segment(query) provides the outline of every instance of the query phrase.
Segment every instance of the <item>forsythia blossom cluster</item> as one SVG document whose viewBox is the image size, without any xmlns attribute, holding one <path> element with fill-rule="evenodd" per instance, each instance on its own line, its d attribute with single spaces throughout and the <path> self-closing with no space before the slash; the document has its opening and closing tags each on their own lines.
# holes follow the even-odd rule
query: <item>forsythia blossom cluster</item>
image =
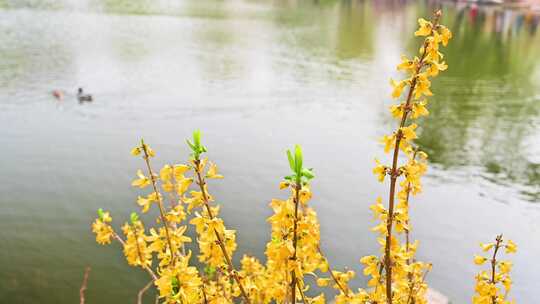
<svg viewBox="0 0 540 304">
<path fill-rule="evenodd" d="M 109 212 L 104 212 L 101 208 L 98 211 L 98 217 L 92 225 L 92 230 L 96 235 L 96 242 L 103 245 L 106 244 L 110 244 L 114 233 L 112 228 L 109 223 L 112 222 L 112 218 L 110 216 Z"/>
<path fill-rule="evenodd" d="M 510 304 L 515 302 L 506 299 L 510 291 L 512 283 L 510 273 L 512 266 L 512 262 L 507 260 L 497 260 L 498 255 L 504 248 L 506 254 L 511 254 L 517 252 L 517 245 L 511 240 L 504 241 L 502 235 L 496 237 L 495 242 L 486 244 L 480 244 L 483 252 L 492 253 L 489 258 L 477 254 L 474 258 L 475 264 L 482 265 L 489 261 L 489 271 L 482 271 L 475 276 L 476 283 L 475 287 L 476 295 L 474 295 L 472 300 L 473 304 Z"/>
<path fill-rule="evenodd" d="M 447 28 L 439 23 L 440 12 L 436 12 L 433 21 L 418 19 L 419 29 L 415 32 L 416 36 L 424 37 L 418 56 L 411 58 L 402 55 L 402 62 L 397 66 L 397 70 L 405 72 L 408 76 L 400 81 L 391 80 L 393 98 L 399 99 L 408 87 L 403 101 L 390 107 L 390 114 L 399 121 L 399 126 L 395 132 L 382 138 L 385 153 L 392 153 L 392 165 L 386 166 L 376 159 L 376 166 L 373 171 L 381 183 L 390 176 L 390 195 L 388 205 L 384 205 L 381 197 L 370 207 L 379 223 L 372 230 L 379 234 L 378 240 L 381 247 L 381 257 L 373 256 L 364 257 L 360 261 L 365 267 L 363 273 L 371 278 L 368 283 L 370 303 L 426 303 L 425 294 L 427 290 L 427 285 L 424 280 L 425 274 L 431 269 L 431 264 L 416 261 L 414 256 L 419 243 L 410 241 L 409 200 L 410 196 L 420 193 L 422 189 L 421 178 L 427 169 L 427 154 L 412 145 L 417 136 L 416 132 L 418 127 L 416 123 L 407 124 L 409 119 L 413 120 L 428 115 L 426 98 L 432 95 L 430 79 L 448 68 L 443 59 L 443 55 L 439 50 L 440 46 L 446 46 L 452 35 Z M 400 151 L 406 155 L 406 161 L 400 165 L 399 160 Z"/>
<path fill-rule="evenodd" d="M 137 214 L 132 213 L 130 222 L 122 226 L 123 238 L 115 233 L 111 225 L 112 219 L 107 211 L 98 210 L 99 216 L 91 226 L 99 244 L 109 244 L 114 237 L 122 244 L 124 254 L 129 265 L 141 267 L 149 273 L 164 303 L 234 303 L 235 299 L 242 299 L 244 303 L 288 303 L 293 294 L 299 299 L 308 299 L 304 293 L 308 288 L 303 281 L 304 275 L 320 269 L 325 271 L 329 268 L 319 248 L 319 225 L 316 213 L 308 204 L 311 194 L 308 182 L 313 176 L 310 169 L 303 168 L 301 151 L 298 146 L 295 155 L 294 173 L 281 184 L 281 188 L 290 188 L 291 196 L 286 200 L 273 200 L 270 204 L 275 213 L 268 220 L 272 227 L 272 237 L 267 246 L 267 263 L 263 264 L 253 257 L 244 256 L 241 261 L 241 269 L 235 270 L 232 259 L 237 246 L 235 231 L 226 228 L 223 220 L 219 216 L 220 206 L 214 204 L 214 199 L 208 188 L 207 180 L 224 178 L 218 171 L 217 166 L 201 156 L 207 150 L 200 142 L 200 132 L 194 132 L 193 142 L 187 141 L 193 152 L 188 164 L 166 164 L 156 174 L 152 169 L 150 160 L 156 154 L 144 141 L 130 152 L 135 156 L 142 156 L 148 171 L 138 170 L 131 186 L 149 190 L 146 194 L 138 196 L 136 201 L 144 214 L 152 208 L 159 209 L 158 226 L 147 229 Z M 188 218 L 197 235 L 198 260 L 206 266 L 203 272 L 190 265 L 191 252 L 185 246 L 193 241 L 186 235 Z M 324 303 L 324 294 L 309 299 L 314 303 Z M 294 293 L 291 289 L 291 276 L 295 276 Z"/>
<path fill-rule="evenodd" d="M 158 172 L 152 169 L 151 160 L 157 154 L 143 141 L 131 151 L 132 155 L 141 157 L 145 165 L 144 170 L 137 170 L 132 186 L 145 191 L 135 201 L 142 214 L 154 210 L 159 212 L 155 226 L 145 225 L 137 213 L 132 213 L 130 220 L 121 227 L 122 237 L 113 230 L 111 214 L 100 209 L 92 227 L 98 244 L 110 244 L 114 238 L 121 244 L 128 264 L 146 270 L 157 289 L 161 303 L 264 304 L 326 303 L 325 293 L 312 294 L 307 276 L 315 276 L 318 287 L 331 287 L 336 292 L 332 304 L 425 304 L 427 287 L 425 276 L 431 269 L 431 264 L 415 260 L 418 242 L 410 239 L 409 199 L 422 191 L 421 178 L 427 170 L 427 154 L 414 146 L 418 125 L 407 121 L 429 115 L 426 98 L 432 95 L 430 79 L 448 68 L 438 47 L 447 45 L 452 35 L 448 29 L 439 23 L 440 11 L 431 22 L 419 18 L 419 28 L 414 34 L 424 38 L 419 55 L 413 58 L 403 57 L 397 69 L 406 73 L 405 79 L 391 82 L 393 89 L 392 96 L 399 99 L 408 88 L 404 101 L 390 107 L 391 115 L 400 122 L 396 132 L 383 137 L 384 151 L 392 154 L 392 164 L 387 166 L 378 161 L 373 171 L 381 182 L 390 178 L 390 193 L 388 205 L 380 198 L 370 207 L 378 224 L 371 229 L 378 234 L 381 255 L 362 256 L 363 274 L 369 277 L 367 288 L 353 290 L 348 284 L 357 274 L 348 268 L 342 271 L 332 269 L 320 246 L 320 226 L 316 212 L 309 204 L 312 197 L 310 182 L 314 177 L 313 170 L 304 166 L 302 151 L 299 146 L 287 153 L 291 174 L 285 177 L 279 188 L 290 191 L 287 199 L 274 199 L 269 203 L 273 213 L 267 220 L 271 227 L 271 235 L 265 250 L 266 262 L 245 254 L 240 261 L 240 269 L 234 266 L 233 257 L 237 247 L 235 230 L 227 228 L 209 188 L 209 181 L 223 178 L 216 165 L 202 155 L 208 151 L 202 144 L 200 131 L 196 131 L 187 143 L 191 151 L 191 158 L 186 163 L 166 164 Z M 491 273 L 481 272 L 477 277 L 476 294 L 473 300 L 473 304 L 507 304 L 506 295 L 510 289 L 510 261 L 496 261 L 497 252 L 504 247 L 507 253 L 515 252 L 516 246 L 512 241 L 504 242 L 498 237 L 495 243 L 483 245 L 484 251 L 494 250 Z M 193 266 L 191 259 L 195 243 L 197 260 L 202 267 Z M 477 255 L 475 262 L 481 265 L 489 259 Z M 188 236 L 188 229 L 194 232 L 195 240 Z M 405 153 L 406 159 L 399 160 L 399 153 Z M 504 293 L 498 288 L 504 286 Z"/>
</svg>

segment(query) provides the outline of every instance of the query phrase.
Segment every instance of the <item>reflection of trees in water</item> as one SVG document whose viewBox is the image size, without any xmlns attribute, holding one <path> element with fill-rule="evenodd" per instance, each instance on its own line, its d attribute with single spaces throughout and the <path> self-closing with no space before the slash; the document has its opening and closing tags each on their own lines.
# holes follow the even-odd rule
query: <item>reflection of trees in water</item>
<svg viewBox="0 0 540 304">
<path fill-rule="evenodd" d="M 443 3 L 445 14 L 443 23 L 448 24 L 454 33 L 454 39 L 445 51 L 450 67 L 434 85 L 435 96 L 430 106 L 431 113 L 418 143 L 430 153 L 432 161 L 446 167 L 481 166 L 495 182 L 511 182 L 527 186 L 522 192 L 529 200 L 536 200 L 540 198 L 537 186 L 540 181 L 540 165 L 528 159 L 526 153 L 532 149 L 525 146 L 531 135 L 538 131 L 540 107 L 539 99 L 540 87 L 531 78 L 538 70 L 538 59 L 540 55 L 540 37 L 537 33 L 540 16 L 525 10 L 511 10 L 496 6 L 485 6 Z M 425 4 L 403 1 L 379 1 L 372 5 L 366 5 L 373 11 L 365 13 L 377 22 L 379 16 L 390 13 L 397 14 L 407 14 L 408 8 L 413 9 L 417 17 L 426 15 L 442 4 L 429 1 Z M 405 42 L 409 53 L 416 51 L 417 39 L 411 39 Z M 351 9 L 350 0 L 341 3 L 341 10 Z M 372 35 L 378 24 L 369 29 Z M 341 18 L 348 15 L 341 13 Z"/>
<path fill-rule="evenodd" d="M 540 198 L 534 187 L 540 182 L 540 165 L 528 159 L 526 153 L 532 149 L 523 146 L 538 129 L 540 106 L 540 87 L 530 76 L 539 73 L 540 39 L 538 32 L 540 17 L 526 10 L 509 10 L 501 7 L 443 3 L 444 15 L 443 23 L 449 25 L 454 33 L 454 39 L 445 51 L 450 67 L 434 84 L 435 96 L 430 106 L 431 115 L 424 127 L 419 143 L 431 154 L 432 161 L 448 167 L 478 165 L 491 175 L 529 186 L 532 190 L 527 194 L 531 199 Z M 289 73 L 303 81 L 325 69 L 329 71 L 323 81 L 331 81 L 343 73 L 342 61 L 356 60 L 362 61 L 379 51 L 376 36 L 383 22 L 392 18 L 404 19 L 407 26 L 415 26 L 415 17 L 426 16 L 441 2 L 337 0 L 301 1 L 283 0 L 272 2 L 272 9 L 256 1 L 218 1 L 202 0 L 193 2 L 136 0 L 87 0 L 90 9 L 99 8 L 108 13 L 184 15 L 198 17 L 196 25 L 174 37 L 192 43 L 181 48 L 189 59 L 197 65 L 203 79 L 234 79 L 223 85 L 246 84 L 254 69 L 259 73 L 267 71 L 269 76 Z M 8 78 L 0 78 L 4 82 L 15 88 L 20 86 L 21 79 L 30 84 L 43 71 L 51 72 L 41 57 L 34 58 L 23 50 L 46 50 L 61 59 L 72 57 L 69 41 L 44 36 L 21 40 L 21 44 L 0 48 L 0 52 L 9 58 Z M 144 49 L 146 44 L 163 40 L 157 30 L 174 36 L 174 30 L 163 31 L 156 27 L 140 34 L 156 36 L 156 40 L 114 39 L 109 41 L 118 52 L 122 60 L 137 62 L 155 55 L 156 49 Z M 28 3 L 41 3 L 38 7 L 53 8 L 60 3 L 69 3 L 75 0 L 11 1 L 0 1 L 0 7 L 33 6 Z M 406 36 L 404 40 L 408 49 L 406 53 L 416 53 L 418 40 Z M 68 61 L 53 65 L 55 69 L 68 69 L 72 63 Z M 14 73 L 22 71 L 25 77 L 13 77 Z M 34 65 L 45 69 L 29 72 Z M 31 49 L 23 41 L 32 41 Z M 256 50 L 248 54 L 244 50 Z M 534 139 L 531 144 L 538 145 Z"/>
<path fill-rule="evenodd" d="M 153 5 L 152 1 L 146 0 L 98 0 L 100 1 L 93 0 L 89 0 L 95 3 L 105 11 L 112 13 L 137 14 L 149 14 L 156 11 L 157 7 Z M 155 1 L 158 3 L 160 1 Z"/>
<path fill-rule="evenodd" d="M 16 9 L 17 8 L 24 8 L 47 9 L 60 9 L 64 6 L 56 0 L 42 0 L 38 1 L 32 0 L 0 0 L 0 8 Z"/>
<path fill-rule="evenodd" d="M 341 59 L 349 59 L 355 57 L 363 56 L 372 54 L 373 50 L 373 41 L 375 17 L 371 10 L 371 3 L 364 1 L 344 1 L 339 8 L 339 18 L 337 30 L 336 49 L 337 56 Z"/>
<path fill-rule="evenodd" d="M 529 160 L 526 154 L 530 149 L 524 146 L 531 135 L 537 132 L 540 109 L 538 97 L 540 89 L 531 77 L 536 71 L 540 50 L 537 42 L 538 38 L 528 28 L 523 26 L 517 30 L 509 25 L 516 22 L 502 21 L 509 26 L 502 31 L 496 12 L 476 13 L 474 19 L 466 16 L 466 10 L 458 10 L 448 15 L 454 20 L 448 23 L 454 32 L 454 39 L 446 51 L 449 69 L 440 80 L 434 84 L 434 91 L 437 95 L 430 106 L 431 115 L 424 127 L 419 143 L 430 152 L 433 161 L 446 166 L 478 165 L 491 175 L 531 187 L 523 193 L 531 200 L 539 199 L 540 195 L 535 189 L 540 181 L 540 165 Z M 515 15 L 511 20 L 519 20 Z"/>
<path fill-rule="evenodd" d="M 502 39 L 508 39 L 513 36 L 517 36 L 522 30 L 531 36 L 535 36 L 540 20 L 540 14 L 534 12 L 526 8 L 520 9 L 511 9 L 500 6 L 480 6 L 473 4 L 460 4 L 456 6 L 457 12 L 456 21 L 461 22 L 466 22 L 471 26 L 475 26 L 482 27 L 483 31 L 494 33 Z"/>
<path fill-rule="evenodd" d="M 432 161 L 447 167 L 458 166 L 483 166 L 486 172 L 508 180 L 533 187 L 540 182 L 539 165 L 529 160 L 526 155 L 530 147 L 525 146 L 530 135 L 536 133 L 538 117 L 540 110 L 537 98 L 527 97 L 521 94 L 516 95 L 516 84 L 509 80 L 476 81 L 467 84 L 463 81 L 446 77 L 436 86 L 437 98 L 430 105 L 430 111 L 432 115 L 428 117 L 419 140 L 419 144 L 430 153 Z M 529 87 L 520 89 L 526 91 Z"/>
<path fill-rule="evenodd" d="M 537 186 L 540 181 L 540 165 L 528 159 L 527 154 L 531 149 L 525 146 L 531 135 L 538 131 L 540 104 L 538 99 L 540 88 L 530 77 L 537 72 L 540 55 L 540 35 L 536 34 L 540 17 L 525 10 L 508 10 L 498 6 L 455 5 L 444 3 L 444 23 L 449 25 L 454 33 L 454 39 L 445 51 L 450 67 L 434 85 L 434 91 L 437 95 L 430 105 L 430 115 L 418 143 L 431 154 L 432 161 L 446 167 L 479 166 L 494 183 L 515 183 L 526 187 L 522 192 L 527 199 L 534 200 L 540 198 Z M 360 58 L 363 52 L 376 52 L 373 36 L 383 19 L 378 17 L 390 14 L 399 17 L 403 14 L 409 14 L 411 8 L 417 17 L 426 15 L 441 4 L 435 3 L 420 4 L 404 1 L 341 1 L 336 4 L 339 8 L 336 35 L 336 57 L 340 59 Z M 417 38 L 405 42 L 409 53 L 414 52 L 417 46 Z"/>
</svg>

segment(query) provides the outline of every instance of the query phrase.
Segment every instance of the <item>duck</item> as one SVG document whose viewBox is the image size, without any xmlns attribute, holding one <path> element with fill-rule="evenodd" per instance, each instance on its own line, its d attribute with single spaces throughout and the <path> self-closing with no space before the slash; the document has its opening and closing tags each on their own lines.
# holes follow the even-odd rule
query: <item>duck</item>
<svg viewBox="0 0 540 304">
<path fill-rule="evenodd" d="M 80 102 L 89 102 L 93 101 L 93 98 L 91 94 L 86 94 L 84 93 L 82 88 L 79 88 L 78 91 L 77 98 L 79 101 Z"/>
<path fill-rule="evenodd" d="M 64 93 L 60 90 L 54 90 L 53 89 L 52 94 L 56 99 L 60 101 L 63 100 L 64 96 Z"/>
</svg>

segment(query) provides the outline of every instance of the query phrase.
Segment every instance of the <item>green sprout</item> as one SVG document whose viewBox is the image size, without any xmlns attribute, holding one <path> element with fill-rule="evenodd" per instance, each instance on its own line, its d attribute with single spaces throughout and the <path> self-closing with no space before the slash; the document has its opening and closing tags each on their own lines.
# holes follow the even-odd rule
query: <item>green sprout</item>
<svg viewBox="0 0 540 304">
<path fill-rule="evenodd" d="M 206 147 L 201 144 L 201 131 L 196 129 L 193 133 L 193 142 L 189 141 L 191 140 L 186 140 L 187 144 L 188 144 L 192 151 L 191 155 L 195 160 L 199 160 L 202 153 L 207 152 L 207 151 Z"/>
<path fill-rule="evenodd" d="M 313 168 L 303 168 L 303 159 L 302 150 L 299 145 L 295 145 L 294 156 L 290 150 L 287 150 L 287 155 L 289 163 L 291 169 L 293 174 L 286 176 L 285 179 L 290 182 L 296 182 L 296 184 L 300 184 L 304 185 L 308 182 L 315 177 L 313 173 Z"/>
<path fill-rule="evenodd" d="M 139 221 L 139 218 L 137 213 L 133 212 L 132 212 L 130 216 L 131 223 L 134 224 L 138 221 Z"/>
<path fill-rule="evenodd" d="M 104 210 L 101 208 L 100 207 L 97 211 L 98 216 L 101 221 L 103 221 L 104 214 Z"/>
<path fill-rule="evenodd" d="M 209 265 L 204 268 L 204 273 L 210 278 L 214 278 L 214 277 L 216 273 L 216 268 Z"/>
</svg>

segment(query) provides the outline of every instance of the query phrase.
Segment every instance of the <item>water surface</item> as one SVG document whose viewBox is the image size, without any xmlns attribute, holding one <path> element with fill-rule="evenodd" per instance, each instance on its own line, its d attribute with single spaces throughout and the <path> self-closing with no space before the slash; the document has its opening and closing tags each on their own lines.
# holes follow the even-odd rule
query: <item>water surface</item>
<svg viewBox="0 0 540 304">
<path fill-rule="evenodd" d="M 306 163 L 316 169 L 313 206 L 318 210 L 322 224 L 322 246 L 336 267 L 349 266 L 359 272 L 359 257 L 377 252 L 375 237 L 368 229 L 374 225 L 368 206 L 388 189 L 372 176 L 373 157 L 385 158 L 377 139 L 396 127 L 388 114 L 390 77 L 400 77 L 394 68 L 401 55 L 416 52 L 419 41 L 412 36 L 418 17 L 428 15 L 436 6 L 419 2 L 321 1 L 111 1 L 0 1 L 0 208 L 0 303 L 73 303 L 78 301 L 78 292 L 85 265 L 92 267 L 87 294 L 88 303 L 121 303 L 135 301 L 136 293 L 148 280 L 145 274 L 126 265 L 118 246 L 100 247 L 94 241 L 89 226 L 99 206 L 111 210 L 118 227 L 134 208 L 137 191 L 129 186 L 136 169 L 144 165 L 128 153 L 142 136 L 158 153 L 155 165 L 184 160 L 189 155 L 183 140 L 197 127 L 203 130 L 204 140 L 226 178 L 211 185 L 229 227 L 239 230 L 237 260 L 243 253 L 261 255 L 269 234 L 269 199 L 287 195 L 276 188 L 288 169 L 284 150 L 296 143 L 304 145 Z M 450 296 L 454 303 L 470 302 L 476 270 L 471 257 L 480 250 L 477 244 L 502 232 L 520 245 L 515 260 L 513 296 L 519 303 L 531 303 L 540 296 L 537 283 L 540 266 L 535 262 L 540 253 L 540 59 L 539 16 L 524 10 L 442 3 L 445 23 L 455 32 L 451 44 L 444 51 L 450 69 L 435 80 L 428 118 L 422 121 L 420 144 L 430 155 L 430 169 L 423 194 L 412 202 L 414 237 L 420 240 L 419 259 L 435 263 L 428 283 Z M 94 103 L 79 105 L 74 94 L 79 86 L 94 94 Z M 64 101 L 58 102 L 50 94 L 53 89 L 67 91 Z M 353 285 L 362 287 L 366 280 L 358 278 Z"/>
</svg>

